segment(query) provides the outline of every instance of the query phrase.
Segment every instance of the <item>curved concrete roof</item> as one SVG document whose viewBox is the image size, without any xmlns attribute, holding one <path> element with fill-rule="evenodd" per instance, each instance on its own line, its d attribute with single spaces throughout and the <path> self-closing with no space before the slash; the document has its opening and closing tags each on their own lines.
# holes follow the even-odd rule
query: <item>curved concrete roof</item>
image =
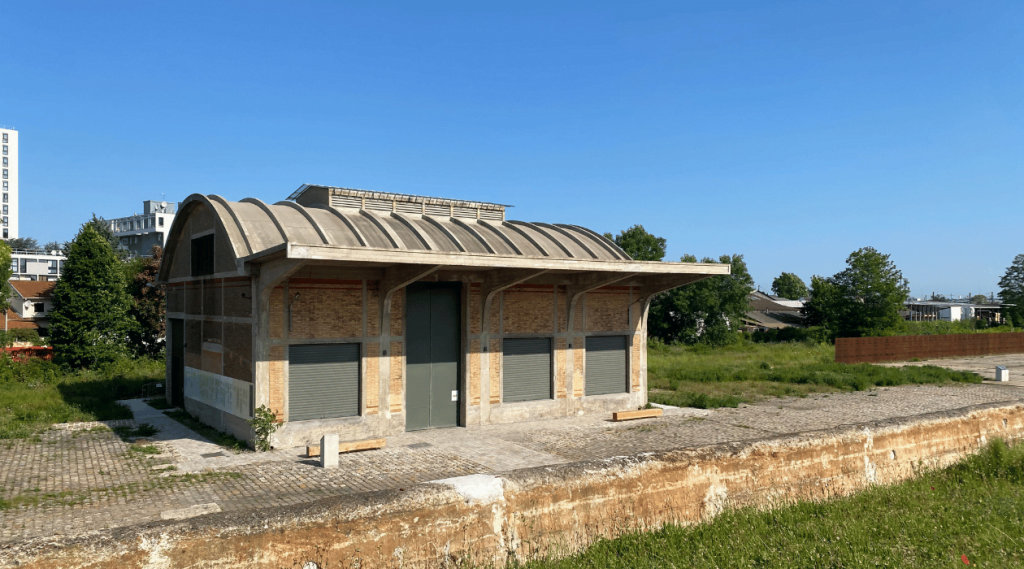
<svg viewBox="0 0 1024 569">
<path fill-rule="evenodd" d="M 230 239 L 236 258 L 252 257 L 285 244 L 318 245 L 398 251 L 485 255 L 550 259 L 597 261 L 631 261 L 630 257 L 613 242 L 593 231 L 576 225 L 513 221 L 498 221 L 323 206 L 305 206 L 289 201 L 267 204 L 257 199 L 247 198 L 239 202 L 230 202 L 219 196 L 194 194 L 184 200 L 174 225 L 186 222 L 191 210 L 199 204 L 207 205 L 215 213 Z M 177 227 L 172 227 L 171 234 L 177 234 Z"/>
</svg>

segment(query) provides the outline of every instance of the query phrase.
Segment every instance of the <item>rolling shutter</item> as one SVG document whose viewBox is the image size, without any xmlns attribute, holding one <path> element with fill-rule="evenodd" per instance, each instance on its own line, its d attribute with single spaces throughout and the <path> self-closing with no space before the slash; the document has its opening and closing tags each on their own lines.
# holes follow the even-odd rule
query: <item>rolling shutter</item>
<svg viewBox="0 0 1024 569">
<path fill-rule="evenodd" d="M 628 392 L 626 372 L 627 341 L 625 336 L 598 336 L 586 338 L 586 367 L 585 392 L 586 396 Z"/>
<path fill-rule="evenodd" d="M 546 399 L 552 398 L 551 373 L 551 338 L 518 338 L 503 340 L 503 402 L 511 402 Z"/>
<path fill-rule="evenodd" d="M 289 347 L 289 421 L 297 421 L 333 418 L 359 415 L 359 376 L 360 354 L 359 344 L 343 344 L 293 345 Z"/>
</svg>

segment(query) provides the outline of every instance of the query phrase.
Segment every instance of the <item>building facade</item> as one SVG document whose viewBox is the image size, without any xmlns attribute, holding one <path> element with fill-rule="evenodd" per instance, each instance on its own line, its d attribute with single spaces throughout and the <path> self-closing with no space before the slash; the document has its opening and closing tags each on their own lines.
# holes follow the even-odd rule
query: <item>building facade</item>
<svg viewBox="0 0 1024 569">
<path fill-rule="evenodd" d="M 0 228 L 2 228 L 2 237 L 6 239 L 19 237 L 19 132 L 11 127 L 0 126 L 0 162 L 2 169 L 2 202 L 0 202 Z"/>
<path fill-rule="evenodd" d="M 167 233 L 173 223 L 178 204 L 172 202 L 145 200 L 143 204 L 143 213 L 125 217 L 108 220 L 111 229 L 120 242 L 120 247 L 131 252 L 133 256 L 149 256 L 154 245 L 165 246 Z"/>
<path fill-rule="evenodd" d="M 274 436 L 274 446 L 287 447 L 313 443 L 326 433 L 338 433 L 343 441 L 392 435 L 408 430 L 473 426 L 639 408 L 647 402 L 646 321 L 650 299 L 658 293 L 730 270 L 725 264 L 637 262 L 600 234 L 574 225 L 507 221 L 501 205 L 304 185 L 287 200 L 270 205 L 251 198 L 237 202 L 196 194 L 185 200 L 171 229 L 158 280 L 167 288 L 168 397 L 212 426 L 251 441 L 250 419 L 255 408 L 267 406 L 282 424 Z"/>
<path fill-rule="evenodd" d="M 11 258 L 12 281 L 55 281 L 59 279 L 63 271 L 66 258 L 61 251 L 29 250 L 16 249 L 12 251 Z"/>
</svg>

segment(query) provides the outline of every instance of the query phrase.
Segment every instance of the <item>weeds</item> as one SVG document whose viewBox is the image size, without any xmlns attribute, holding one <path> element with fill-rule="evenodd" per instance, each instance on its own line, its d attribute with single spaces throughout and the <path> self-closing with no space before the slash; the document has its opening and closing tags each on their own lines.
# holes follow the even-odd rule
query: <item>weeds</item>
<svg viewBox="0 0 1024 569">
<path fill-rule="evenodd" d="M 648 372 L 651 400 L 662 404 L 702 408 L 735 407 L 742 403 L 750 403 L 770 397 L 806 396 L 812 393 L 846 391 L 864 391 L 873 387 L 909 384 L 943 384 L 953 382 L 980 383 L 982 378 L 967 372 L 956 372 L 933 366 L 925 366 L 899 369 L 863 364 L 848 365 L 834 362 L 834 349 L 831 345 L 804 343 L 770 344 L 740 342 L 720 348 L 651 345 L 648 352 Z"/>
<path fill-rule="evenodd" d="M 142 385 L 164 377 L 164 365 L 162 361 L 141 359 L 137 360 L 124 359 L 96 370 L 86 370 L 66 374 L 54 363 L 34 358 L 25 363 L 16 363 L 3 355 L 0 359 L 0 439 L 26 438 L 56 423 L 87 421 L 98 421 L 133 418 L 130 411 L 116 400 L 139 396 Z"/>
</svg>

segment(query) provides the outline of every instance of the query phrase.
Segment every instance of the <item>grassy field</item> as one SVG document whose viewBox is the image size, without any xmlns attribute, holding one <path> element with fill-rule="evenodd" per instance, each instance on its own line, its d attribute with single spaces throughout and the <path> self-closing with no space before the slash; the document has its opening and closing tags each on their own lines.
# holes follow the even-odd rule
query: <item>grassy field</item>
<svg viewBox="0 0 1024 569">
<path fill-rule="evenodd" d="M 750 403 L 770 397 L 805 396 L 810 393 L 863 390 L 876 386 L 888 386 L 906 384 L 941 384 L 953 382 L 980 383 L 982 378 L 974 374 L 950 371 L 933 366 L 896 369 L 864 364 L 849 365 L 834 363 L 834 346 L 800 342 L 776 344 L 739 342 L 725 347 L 650 345 L 648 352 L 649 399 L 654 403 L 703 408 L 734 407 L 741 403 Z"/>
<path fill-rule="evenodd" d="M 15 363 L 5 357 L 0 357 L 0 439 L 25 438 L 56 423 L 120 419 L 132 419 L 132 414 L 126 407 L 116 404 L 116 400 L 140 396 L 144 384 L 164 380 L 164 362 L 148 360 L 125 360 L 100 370 L 91 370 L 68 374 L 52 363 L 36 359 L 24 364 Z"/>
<path fill-rule="evenodd" d="M 844 568 L 862 567 L 913 568 L 962 567 L 967 563 L 977 567 L 1010 568 L 1024 567 L 1024 444 L 1009 450 L 1002 441 L 994 440 L 980 453 L 952 467 L 926 473 L 899 485 L 874 487 L 851 497 L 820 503 L 801 503 L 767 511 L 744 509 L 725 512 L 710 523 L 686 527 L 668 526 L 653 532 L 633 534 L 613 540 L 600 541 L 581 554 L 561 560 L 526 563 L 532 569 L 591 568 L 680 568 L 815 567 Z"/>
</svg>

